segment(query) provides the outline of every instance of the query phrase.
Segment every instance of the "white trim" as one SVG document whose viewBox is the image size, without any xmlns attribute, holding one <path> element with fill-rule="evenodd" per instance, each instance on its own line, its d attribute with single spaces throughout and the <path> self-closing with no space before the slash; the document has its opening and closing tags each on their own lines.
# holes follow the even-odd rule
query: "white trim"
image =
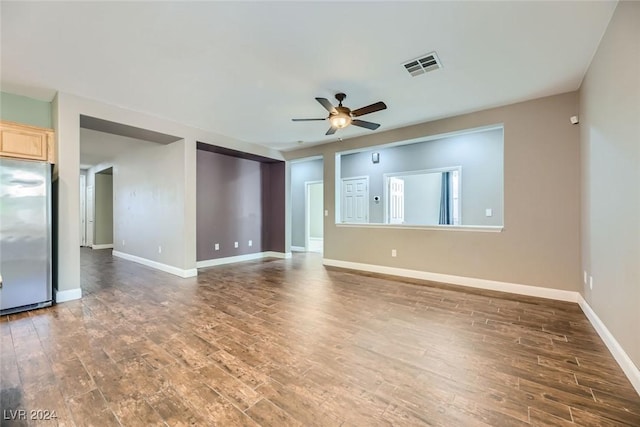
<svg viewBox="0 0 640 427">
<path fill-rule="evenodd" d="M 271 251 L 264 251 L 266 252 L 261 252 L 228 257 L 198 261 L 196 263 L 196 268 L 203 268 L 215 266 L 235 263 L 267 258 L 280 258 L 287 259 L 292 257 L 291 252 L 287 253 Z M 304 248 L 302 248 L 303 252 Z"/>
<path fill-rule="evenodd" d="M 306 251 L 305 247 L 297 246 L 291 246 L 291 251 L 298 252 L 306 252 Z"/>
<path fill-rule="evenodd" d="M 634 363 L 619 343 L 583 297 L 579 293 L 578 303 L 582 310 L 593 326 L 598 334 L 601 338 L 639 395 L 640 393 L 640 369 Z"/>
<path fill-rule="evenodd" d="M 104 244 L 92 245 L 91 248 L 95 250 L 104 249 L 112 249 L 114 248 L 114 244 L 112 243 L 110 244 Z"/>
<path fill-rule="evenodd" d="M 131 261 L 156 269 L 184 278 L 193 277 L 197 276 L 197 269 L 195 268 L 186 270 L 144 258 L 129 254 L 114 250 L 111 255 Z"/>
<path fill-rule="evenodd" d="M 578 302 L 578 292 L 511 283 L 491 280 L 452 275 L 376 265 L 336 260 L 324 258 L 323 263 L 324 265 L 371 272 L 439 282 L 469 287 L 505 292 L 564 301 L 573 302 Z"/>
<path fill-rule="evenodd" d="M 634 363 L 619 343 L 585 300 L 579 292 L 554 289 L 482 279 L 413 270 L 336 260 L 323 258 L 324 265 L 371 272 L 440 282 L 450 284 L 498 291 L 570 302 L 578 303 L 585 315 L 596 331 L 637 392 L 640 394 L 640 370 Z"/>
<path fill-rule="evenodd" d="M 55 290 L 55 299 L 56 303 L 60 303 L 75 300 L 82 298 L 82 288 L 76 288 L 62 291 Z"/>
<path fill-rule="evenodd" d="M 196 262 L 196 268 L 202 268 L 234 263 L 260 259 L 264 258 L 264 252 L 255 253 L 233 256 L 228 257 L 213 259 L 205 260 Z"/>
<path fill-rule="evenodd" d="M 304 181 L 305 197 L 305 225 L 304 229 L 305 239 L 305 250 L 308 251 L 309 249 L 309 242 L 312 238 L 310 235 L 310 218 L 311 214 L 310 209 L 310 197 L 309 186 L 314 185 L 323 184 L 323 180 L 317 180 L 313 181 Z M 324 199 L 323 201 L 322 212 L 324 211 Z M 324 186 L 323 188 L 323 199 L 324 197 Z"/>
<path fill-rule="evenodd" d="M 372 228 L 376 229 L 417 230 L 447 231 L 466 232 L 470 231 L 473 232 L 502 232 L 505 228 L 502 226 L 482 226 L 460 225 L 440 225 L 424 226 L 397 224 L 349 223 L 336 223 L 336 227 L 349 227 Z"/>
<path fill-rule="evenodd" d="M 269 251 L 265 251 L 267 252 L 263 252 L 265 258 L 266 257 L 271 257 L 275 258 L 288 259 L 292 258 L 292 253 L 290 252 L 286 252 Z"/>
</svg>

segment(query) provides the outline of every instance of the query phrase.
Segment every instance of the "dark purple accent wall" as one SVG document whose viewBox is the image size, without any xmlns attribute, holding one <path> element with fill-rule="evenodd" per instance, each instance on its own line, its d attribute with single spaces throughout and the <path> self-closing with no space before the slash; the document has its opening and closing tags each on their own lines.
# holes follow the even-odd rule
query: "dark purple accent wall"
<svg viewBox="0 0 640 427">
<path fill-rule="evenodd" d="M 197 261 L 255 253 L 269 250 L 276 251 L 284 251 L 284 162 L 274 163 L 261 163 L 257 161 L 239 158 L 197 149 Z M 215 242 L 221 246 L 217 252 L 214 248 Z M 252 247 L 247 246 L 250 239 L 253 243 Z M 237 240 L 239 248 L 233 247 Z"/>
<path fill-rule="evenodd" d="M 263 231 L 262 238 L 264 251 L 270 251 L 285 252 L 285 162 L 279 162 L 277 163 L 262 163 L 262 183 Z"/>
</svg>

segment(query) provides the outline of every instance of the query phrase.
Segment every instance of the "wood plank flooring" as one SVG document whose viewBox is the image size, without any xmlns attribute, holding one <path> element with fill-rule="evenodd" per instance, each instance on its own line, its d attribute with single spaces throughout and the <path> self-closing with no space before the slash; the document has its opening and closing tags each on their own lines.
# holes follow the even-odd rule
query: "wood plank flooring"
<svg viewBox="0 0 640 427">
<path fill-rule="evenodd" d="M 322 267 L 319 254 L 295 254 L 292 260 L 264 260 L 201 270 L 197 278 L 183 279 L 111 256 L 110 250 L 82 250 L 83 299 L 47 308 L 0 318 L 0 401 L 2 425 L 127 426 L 258 426 L 471 426 L 584 425 L 589 426 L 640 425 L 640 399 L 577 305 L 573 304 Z M 24 409 L 27 420 L 14 416 Z M 46 421 L 47 410 L 58 418 Z"/>
</svg>

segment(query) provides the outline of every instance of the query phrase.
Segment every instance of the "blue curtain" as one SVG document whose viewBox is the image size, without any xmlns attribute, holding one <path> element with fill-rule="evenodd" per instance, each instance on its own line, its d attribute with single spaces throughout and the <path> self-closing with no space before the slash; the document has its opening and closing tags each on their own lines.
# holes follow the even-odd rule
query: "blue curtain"
<svg viewBox="0 0 640 427">
<path fill-rule="evenodd" d="M 439 224 L 446 225 L 452 224 L 451 207 L 451 191 L 450 193 L 451 185 L 451 172 L 442 172 L 441 189 L 440 211 L 439 216 Z"/>
</svg>

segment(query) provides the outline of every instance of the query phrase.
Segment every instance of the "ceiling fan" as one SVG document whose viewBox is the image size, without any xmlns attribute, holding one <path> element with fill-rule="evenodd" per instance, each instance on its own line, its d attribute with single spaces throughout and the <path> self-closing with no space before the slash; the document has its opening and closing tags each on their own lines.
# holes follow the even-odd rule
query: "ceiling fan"
<svg viewBox="0 0 640 427">
<path fill-rule="evenodd" d="M 339 129 L 345 128 L 351 124 L 357 126 L 373 130 L 378 128 L 381 125 L 379 124 L 354 118 L 386 109 L 387 107 L 384 102 L 379 102 L 354 110 L 343 106 L 342 102 L 347 96 L 343 93 L 337 93 L 334 97 L 338 100 L 339 105 L 334 107 L 330 101 L 325 98 L 315 98 L 329 113 L 329 117 L 323 118 L 299 119 L 292 119 L 292 121 L 320 121 L 329 120 L 331 125 L 325 135 L 332 135 Z"/>
</svg>

